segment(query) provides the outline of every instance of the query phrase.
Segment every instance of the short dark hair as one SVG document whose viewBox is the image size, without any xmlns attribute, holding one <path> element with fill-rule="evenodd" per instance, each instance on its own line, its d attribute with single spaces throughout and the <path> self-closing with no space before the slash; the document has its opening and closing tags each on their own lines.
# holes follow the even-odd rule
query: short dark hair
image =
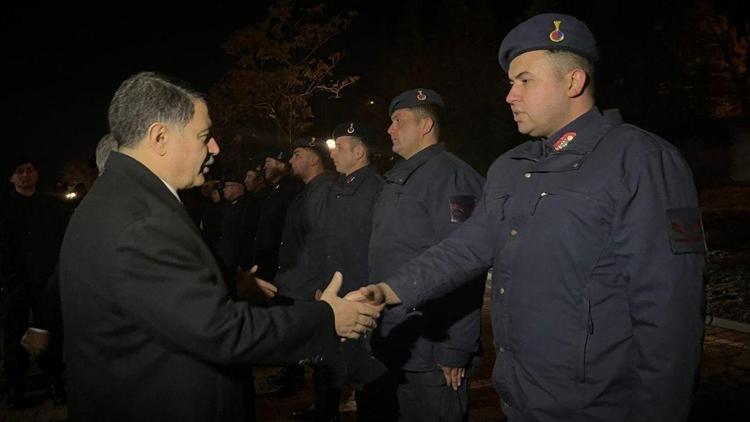
<svg viewBox="0 0 750 422">
<path fill-rule="evenodd" d="M 593 62 L 585 57 L 567 50 L 555 49 L 557 50 L 546 50 L 553 65 L 561 77 L 566 73 L 575 69 L 580 69 L 584 71 L 588 77 L 587 85 L 593 94 L 594 84 L 595 67 Z"/>
<path fill-rule="evenodd" d="M 160 74 L 152 72 L 141 72 L 130 77 L 121 84 L 110 103 L 108 115 L 110 131 L 117 142 L 118 148 L 125 147 L 134 147 L 145 136 L 148 129 L 155 122 L 173 123 L 183 127 L 192 119 L 195 111 L 194 101 L 205 101 L 203 95 L 189 87 L 186 83 L 172 79 Z"/>
<path fill-rule="evenodd" d="M 440 106 L 430 103 L 422 104 L 409 108 L 414 112 L 417 117 L 421 119 L 429 117 L 433 122 L 435 126 L 436 134 L 440 134 L 440 129 L 443 124 L 443 110 Z"/>
</svg>

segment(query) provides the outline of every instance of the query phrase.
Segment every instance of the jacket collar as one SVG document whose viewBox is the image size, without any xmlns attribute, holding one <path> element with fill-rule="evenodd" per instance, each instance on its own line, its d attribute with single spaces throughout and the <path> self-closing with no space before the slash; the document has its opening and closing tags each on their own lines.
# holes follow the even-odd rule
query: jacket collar
<svg viewBox="0 0 750 422">
<path fill-rule="evenodd" d="M 594 105 L 594 107 L 548 137 L 525 143 L 514 150 L 510 157 L 516 159 L 526 159 L 537 161 L 548 155 L 559 155 L 566 154 L 585 155 L 594 150 L 606 132 L 617 126 L 619 122 L 604 116 Z M 558 151 L 554 151 L 554 145 L 561 137 L 570 132 L 575 133 L 573 140 L 565 147 Z"/>
<path fill-rule="evenodd" d="M 150 194 L 154 196 L 171 210 L 179 215 L 192 228 L 197 231 L 195 224 L 189 216 L 180 200 L 176 198 L 162 180 L 154 173 L 144 165 L 135 159 L 127 155 L 114 151 L 110 155 L 107 162 L 107 170 L 105 174 L 118 175 L 140 185 L 145 190 Z"/>
<path fill-rule="evenodd" d="M 446 151 L 445 145 L 441 142 L 429 146 L 420 151 L 408 159 L 397 162 L 391 170 L 386 173 L 385 178 L 388 183 L 396 183 L 401 185 L 405 184 L 411 174 L 433 157 Z"/>
<path fill-rule="evenodd" d="M 356 192 L 365 180 L 378 172 L 373 164 L 369 164 L 355 171 L 348 175 L 341 175 L 334 188 L 337 193 L 349 194 Z"/>
</svg>

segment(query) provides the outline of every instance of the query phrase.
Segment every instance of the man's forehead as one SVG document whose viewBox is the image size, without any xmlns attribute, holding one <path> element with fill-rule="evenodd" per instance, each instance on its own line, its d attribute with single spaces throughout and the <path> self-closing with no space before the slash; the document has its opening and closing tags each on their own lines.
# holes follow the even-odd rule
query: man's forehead
<svg viewBox="0 0 750 422">
<path fill-rule="evenodd" d="M 402 108 L 393 112 L 392 116 L 391 114 L 391 119 L 406 117 L 413 115 L 414 113 L 413 111 L 407 108 Z"/>
<path fill-rule="evenodd" d="M 340 136 L 335 139 L 335 142 L 340 143 L 350 143 L 358 140 L 358 138 L 353 136 L 347 136 Z"/>
<path fill-rule="evenodd" d="M 31 162 L 27 162 L 22 164 L 21 164 L 16 167 L 15 171 L 28 170 L 30 169 L 35 170 L 35 166 Z"/>
<path fill-rule="evenodd" d="M 529 73 L 533 74 L 535 71 L 539 71 L 540 67 L 550 63 L 546 56 L 548 53 L 543 50 L 536 50 L 521 54 L 512 60 L 509 66 L 508 73 L 508 77 L 512 79 L 517 77 L 523 73 Z"/>
</svg>

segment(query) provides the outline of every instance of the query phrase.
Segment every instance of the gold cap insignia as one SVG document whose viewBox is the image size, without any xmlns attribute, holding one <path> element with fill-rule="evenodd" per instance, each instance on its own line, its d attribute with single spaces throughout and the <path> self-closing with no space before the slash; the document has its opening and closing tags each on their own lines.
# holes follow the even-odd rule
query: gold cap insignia
<svg viewBox="0 0 750 422">
<path fill-rule="evenodd" d="M 556 43 L 563 41 L 564 37 L 565 37 L 564 33 L 560 30 L 561 20 L 557 20 L 553 21 L 555 28 L 549 35 L 550 40 Z"/>
</svg>

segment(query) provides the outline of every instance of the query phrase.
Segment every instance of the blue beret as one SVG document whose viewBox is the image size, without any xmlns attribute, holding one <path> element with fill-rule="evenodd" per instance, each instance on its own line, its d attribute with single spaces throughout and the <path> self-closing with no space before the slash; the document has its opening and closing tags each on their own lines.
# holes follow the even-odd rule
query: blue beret
<svg viewBox="0 0 750 422">
<path fill-rule="evenodd" d="M 319 138 L 313 137 L 302 137 L 304 138 L 299 138 L 293 141 L 291 146 L 292 152 L 297 148 L 307 148 L 315 152 L 322 158 L 329 157 L 330 152 L 325 140 Z"/>
<path fill-rule="evenodd" d="M 391 115 L 397 110 L 403 108 L 410 108 L 421 105 L 428 104 L 436 105 L 442 108 L 444 107 L 444 102 L 438 93 L 430 89 L 419 88 L 405 91 L 394 98 L 391 102 L 389 108 L 389 115 Z"/>
<path fill-rule="evenodd" d="M 335 129 L 332 135 L 334 139 L 344 136 L 351 136 L 359 138 L 364 144 L 370 146 L 374 144 L 374 131 L 369 126 L 357 121 L 348 121 L 338 125 Z"/>
<path fill-rule="evenodd" d="M 264 161 L 266 157 L 267 158 L 272 158 L 276 160 L 284 163 L 288 163 L 291 158 L 291 154 L 288 150 L 284 150 L 279 148 L 275 148 L 266 151 L 262 154 Z"/>
<path fill-rule="evenodd" d="M 498 55 L 501 67 L 507 73 L 512 60 L 523 53 L 536 50 L 566 50 L 582 56 L 594 62 L 598 59 L 598 52 L 594 35 L 583 22 L 574 17 L 562 14 L 552 13 L 545 13 L 533 17 L 519 24 L 506 35 L 501 44 Z"/>
</svg>

